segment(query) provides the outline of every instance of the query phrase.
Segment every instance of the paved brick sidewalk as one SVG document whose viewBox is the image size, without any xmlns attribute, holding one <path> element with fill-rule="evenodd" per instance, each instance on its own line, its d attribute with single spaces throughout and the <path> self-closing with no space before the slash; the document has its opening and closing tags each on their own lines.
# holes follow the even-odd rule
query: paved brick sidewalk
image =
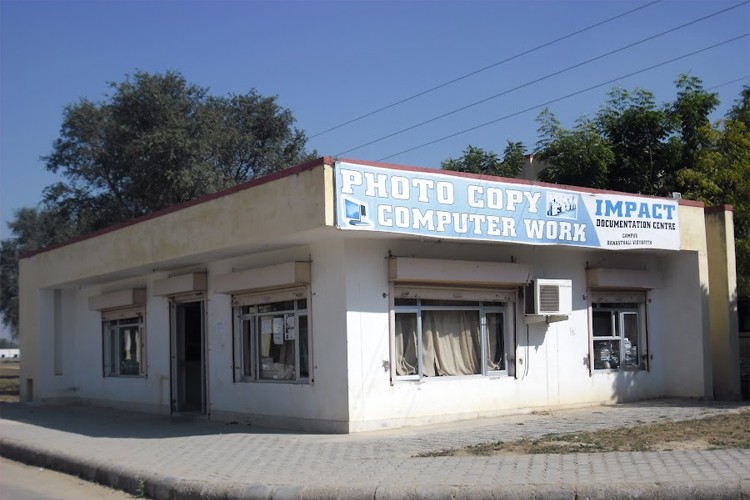
<svg viewBox="0 0 750 500">
<path fill-rule="evenodd" d="M 662 400 L 484 419 L 417 428 L 349 435 L 300 434 L 195 419 L 173 418 L 84 406 L 46 407 L 3 405 L 0 409 L 0 455 L 72 473 L 133 492 L 142 484 L 150 496 L 158 498 L 406 498 L 488 498 L 582 498 L 658 498 L 715 497 L 734 498 L 750 495 L 750 450 L 676 451 L 669 452 L 414 458 L 414 454 L 484 442 L 542 436 L 547 433 L 613 428 L 647 422 L 700 418 L 711 415 L 739 411 L 748 405 L 710 403 L 685 400 Z"/>
</svg>

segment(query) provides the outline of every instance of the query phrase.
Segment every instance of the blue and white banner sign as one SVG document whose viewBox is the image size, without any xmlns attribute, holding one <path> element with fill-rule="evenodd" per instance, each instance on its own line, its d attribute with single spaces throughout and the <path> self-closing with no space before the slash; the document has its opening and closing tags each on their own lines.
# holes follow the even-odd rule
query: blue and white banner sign
<svg viewBox="0 0 750 500">
<path fill-rule="evenodd" d="M 336 226 L 343 230 L 388 232 L 439 238 L 480 240 L 539 245 L 565 245 L 619 250 L 636 249 L 657 249 L 680 250 L 680 237 L 677 202 L 673 200 L 622 195 L 591 193 L 537 186 L 532 184 L 499 182 L 490 178 L 478 178 L 412 171 L 337 162 L 335 166 Z"/>
</svg>

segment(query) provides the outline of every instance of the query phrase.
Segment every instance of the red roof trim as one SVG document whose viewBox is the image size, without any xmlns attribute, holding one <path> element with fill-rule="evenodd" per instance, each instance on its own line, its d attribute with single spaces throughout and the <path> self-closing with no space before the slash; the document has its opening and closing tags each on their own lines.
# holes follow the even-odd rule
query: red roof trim
<svg viewBox="0 0 750 500">
<path fill-rule="evenodd" d="M 337 158 L 336 161 L 346 162 L 359 165 L 368 166 L 372 166 L 405 171 L 427 173 L 433 174 L 437 173 L 445 175 L 483 180 L 497 180 L 505 183 L 538 186 L 557 189 L 567 189 L 590 194 L 612 194 L 630 196 L 653 199 L 666 199 L 663 197 L 623 192 L 568 185 L 525 180 L 526 179 L 506 178 L 497 176 L 477 174 L 431 168 L 407 166 L 387 163 L 373 162 L 351 159 Z M 683 205 L 703 207 L 703 202 L 683 199 L 678 199 L 678 204 Z"/>
<path fill-rule="evenodd" d="M 134 219 L 129 221 L 120 223 L 83 235 L 74 238 L 65 242 L 53 245 L 36 250 L 22 253 L 19 258 L 29 258 L 39 254 L 93 238 L 153 219 L 190 207 L 204 203 L 265 184 L 286 177 L 292 176 L 325 164 L 332 164 L 334 160 L 330 157 L 321 157 L 284 170 L 272 173 L 262 177 L 238 184 L 227 189 L 199 197 Z"/>
<path fill-rule="evenodd" d="M 28 258 L 69 245 L 90 239 L 197 205 L 287 177 L 324 165 L 340 161 L 359 165 L 386 168 L 396 170 L 434 174 L 438 173 L 443 175 L 476 179 L 481 180 L 496 179 L 506 183 L 533 186 L 562 189 L 568 189 L 580 192 L 594 194 L 613 194 L 656 199 L 664 199 L 663 197 L 644 195 L 583 187 L 485 175 L 451 171 L 425 167 L 418 167 L 345 158 L 334 158 L 326 156 L 315 159 L 296 166 L 236 185 L 227 189 L 210 194 L 145 215 L 132 220 L 107 227 L 97 231 L 80 236 L 64 242 L 21 254 L 19 258 Z M 687 206 L 704 207 L 703 202 L 681 199 L 677 203 Z M 705 210 L 721 210 L 731 205 L 722 205 Z"/>
<path fill-rule="evenodd" d="M 705 207 L 705 210 L 704 208 L 705 213 L 727 212 L 731 212 L 735 211 L 733 205 L 727 204 L 721 204 L 723 205 L 718 205 L 709 207 Z"/>
</svg>

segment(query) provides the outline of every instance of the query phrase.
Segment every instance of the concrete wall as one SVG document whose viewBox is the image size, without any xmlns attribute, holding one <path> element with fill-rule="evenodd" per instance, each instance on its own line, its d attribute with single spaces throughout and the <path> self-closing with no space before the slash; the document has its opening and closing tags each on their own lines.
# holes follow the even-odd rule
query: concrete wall
<svg viewBox="0 0 750 500">
<path fill-rule="evenodd" d="M 343 245 L 334 238 L 314 245 L 280 250 L 209 264 L 208 323 L 209 365 L 209 391 L 210 411 L 213 418 L 247 422 L 255 424 L 343 432 L 347 431 L 348 411 L 346 400 L 346 349 L 344 296 L 342 259 Z M 234 270 L 247 269 L 296 260 L 300 261 L 312 259 L 310 306 L 312 369 L 310 384 L 251 382 L 232 382 L 232 308 L 230 295 L 213 293 L 211 289 L 212 277 Z"/>
<path fill-rule="evenodd" d="M 686 273 L 695 261 L 673 252 L 661 256 L 618 252 L 584 252 L 563 248 L 496 246 L 366 238 L 346 240 L 347 283 L 349 383 L 349 405 L 352 431 L 429 423 L 535 409 L 632 400 L 669 395 L 703 396 L 705 386 L 701 345 L 701 307 L 682 308 L 683 289 L 699 290 L 697 274 Z M 390 343 L 388 303 L 387 259 L 389 255 L 425 258 L 456 259 L 527 263 L 532 265 L 535 277 L 571 279 L 573 283 L 573 313 L 567 321 L 525 325 L 520 311 L 516 313 L 516 376 L 487 377 L 477 376 L 432 378 L 419 381 L 391 381 L 389 347 Z M 653 299 L 647 310 L 651 359 L 649 371 L 590 372 L 588 367 L 589 343 L 586 267 L 593 266 L 675 273 L 682 279 L 666 279 L 661 289 L 650 292 Z M 657 311 L 680 310 L 678 324 L 670 314 Z M 699 306 L 703 298 L 699 292 L 694 299 Z"/>
<path fill-rule="evenodd" d="M 342 233 L 328 227 L 329 238 L 305 245 L 208 262 L 203 267 L 157 273 L 62 291 L 63 327 L 62 374 L 50 377 L 56 353 L 51 349 L 39 349 L 39 366 L 46 367 L 35 390 L 36 400 L 65 401 L 72 399 L 162 413 L 170 412 L 170 348 L 169 299 L 152 295 L 154 281 L 184 272 L 207 271 L 206 327 L 209 412 L 213 418 L 265 425 L 343 432 L 429 423 L 528 410 L 649 398 L 663 395 L 702 396 L 705 384 L 700 330 L 693 325 L 701 324 L 701 307 L 684 307 L 685 290 L 700 290 L 695 252 L 671 253 L 660 256 L 525 246 L 443 243 L 376 237 L 344 238 Z M 391 381 L 390 354 L 388 255 L 435 259 L 522 263 L 532 265 L 534 277 L 571 279 L 573 283 L 573 312 L 567 321 L 525 325 L 520 302 L 513 309 L 515 336 L 515 376 L 485 377 L 448 377 L 417 381 Z M 213 292 L 213 278 L 220 274 L 296 260 L 311 260 L 312 273 L 310 298 L 313 370 L 311 384 L 232 382 L 233 321 L 230 295 Z M 664 274 L 663 288 L 651 291 L 648 320 L 651 359 L 649 371 L 590 373 L 586 270 L 588 266 L 648 270 Z M 147 378 L 102 377 L 101 314 L 88 309 L 88 297 L 115 290 L 146 287 Z M 43 289 L 39 296 L 39 324 L 48 345 L 54 345 L 55 291 Z M 703 301 L 701 292 L 692 299 L 698 306 Z"/>
<path fill-rule="evenodd" d="M 153 280 L 167 277 L 174 271 L 237 257 L 265 252 L 275 248 L 289 248 L 313 240 L 316 232 L 331 230 L 331 171 L 321 163 L 295 168 L 270 182 L 266 179 L 200 200 L 91 237 L 21 259 L 19 281 L 20 344 L 26 355 L 21 367 L 21 399 L 39 401 L 84 396 L 89 399 L 141 404 L 158 411 L 168 411 L 169 369 L 156 364 L 162 355 L 169 352 L 167 298 L 150 296 Z M 87 309 L 87 297 L 131 286 L 146 287 L 149 291 L 146 324 L 155 337 L 149 336 L 149 364 L 155 364 L 148 378 L 140 380 L 107 378 L 96 382 L 90 381 L 93 373 L 101 380 L 101 314 Z M 55 324 L 55 290 L 59 290 L 57 303 L 63 307 L 62 324 Z M 216 315 L 216 309 L 209 301 L 207 314 Z M 86 366 L 82 375 L 76 372 L 76 364 Z M 222 323 L 231 334 L 231 320 Z"/>
<path fill-rule="evenodd" d="M 718 252 L 710 260 L 702 205 L 680 204 L 681 251 L 599 251 L 579 248 L 397 238 L 385 233 L 345 232 L 332 227 L 332 178 L 330 168 L 320 166 L 197 204 L 21 260 L 21 398 L 44 402 L 76 400 L 163 413 L 170 413 L 170 329 L 169 298 L 153 295 L 154 281 L 190 272 L 205 272 L 207 399 L 210 417 L 259 424 L 344 432 L 429 423 L 521 411 L 668 396 L 711 397 L 715 378 L 724 376 L 715 365 L 729 355 L 711 344 L 709 314 L 709 288 L 730 291 L 732 280 L 709 283 L 709 263 L 730 257 L 729 248 L 710 243 Z M 520 299 L 512 306 L 515 370 L 504 376 L 441 377 L 416 381 L 392 380 L 388 256 L 529 264 L 535 278 L 572 279 L 572 314 L 561 322 L 526 324 Z M 230 295 L 215 291 L 215 276 L 286 262 L 311 261 L 310 303 L 312 370 L 310 384 L 233 382 L 234 321 Z M 605 268 L 660 273 L 660 285 L 649 292 L 646 319 L 651 357 L 648 371 L 590 372 L 588 268 Z M 101 313 L 88 308 L 89 297 L 129 288 L 146 288 L 147 378 L 102 377 Z M 731 229 L 715 223 L 717 241 Z"/>
<path fill-rule="evenodd" d="M 325 204 L 330 189 L 329 170 L 321 166 L 257 185 L 149 218 L 137 223 L 49 251 L 40 253 L 26 260 L 33 260 L 44 271 L 35 283 L 38 287 L 51 288 L 62 283 L 83 283 L 106 280 L 111 276 L 120 276 L 127 272 L 133 275 L 188 266 L 215 259 L 217 255 L 237 255 L 271 248 L 275 245 L 286 246 L 295 241 L 300 241 L 303 233 L 326 225 L 327 210 Z M 22 284 L 26 277 L 21 275 Z"/>
<path fill-rule="evenodd" d="M 709 284 L 711 292 L 709 297 L 714 394 L 716 398 L 726 400 L 740 399 L 741 395 L 739 361 L 739 339 L 737 313 L 737 289 L 733 215 L 731 207 L 721 206 L 706 209 L 705 213 L 707 242 L 707 253 L 709 265 Z"/>
<path fill-rule="evenodd" d="M 346 321 L 344 275 L 344 246 L 342 240 L 332 239 L 310 246 L 301 246 L 208 263 L 204 269 L 208 272 L 208 289 L 206 301 L 206 338 L 208 411 L 213 418 L 266 425 L 344 432 L 348 431 Z M 169 273 L 154 273 L 149 275 L 63 291 L 64 322 L 59 329 L 63 336 L 62 370 L 59 375 L 53 375 L 55 349 L 45 348 L 34 351 L 40 354 L 34 400 L 46 402 L 84 401 L 104 405 L 161 413 L 170 413 L 170 325 L 169 298 L 153 295 L 153 282 L 168 277 Z M 249 382 L 233 381 L 233 320 L 231 295 L 212 292 L 213 277 L 236 270 L 313 258 L 310 300 L 311 346 L 313 356 L 312 381 L 308 384 Z M 142 287 L 147 289 L 146 325 L 147 377 L 103 377 L 101 312 L 88 309 L 88 298 L 109 291 Z M 42 290 L 39 302 L 41 339 L 48 347 L 54 345 L 54 290 Z"/>
</svg>

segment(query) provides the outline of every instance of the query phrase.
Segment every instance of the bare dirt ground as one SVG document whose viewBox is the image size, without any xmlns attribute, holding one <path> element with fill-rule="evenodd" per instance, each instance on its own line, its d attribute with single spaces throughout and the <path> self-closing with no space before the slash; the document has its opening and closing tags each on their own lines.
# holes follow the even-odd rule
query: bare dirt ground
<svg viewBox="0 0 750 500">
<path fill-rule="evenodd" d="M 549 434 L 537 439 L 525 439 L 521 441 L 485 443 L 461 449 L 450 449 L 424 454 L 424 456 L 457 456 L 511 454 L 553 454 L 627 451 L 664 451 L 694 449 L 699 450 L 737 448 L 750 449 L 750 411 L 746 411 L 679 422 L 666 421 L 662 423 L 637 425 L 636 426 L 591 432 L 582 432 L 559 434 Z"/>
<path fill-rule="evenodd" d="M 18 360 L 8 360 L 4 359 L 0 361 L 0 402 L 19 402 L 19 364 Z"/>
</svg>

